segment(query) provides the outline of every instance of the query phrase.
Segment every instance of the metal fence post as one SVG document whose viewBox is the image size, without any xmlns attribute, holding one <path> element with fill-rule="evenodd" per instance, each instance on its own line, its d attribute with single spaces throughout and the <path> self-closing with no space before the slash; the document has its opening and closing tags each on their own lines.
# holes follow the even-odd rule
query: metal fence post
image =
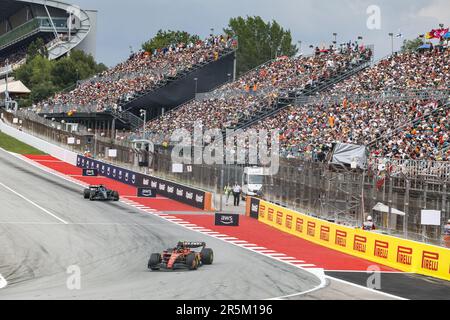
<svg viewBox="0 0 450 320">
<path fill-rule="evenodd" d="M 403 220 L 404 224 L 403 228 L 404 236 L 406 239 L 408 236 L 408 230 L 409 216 L 409 203 L 410 185 L 410 181 L 406 176 L 405 178 L 406 186 L 405 190 L 404 209 L 405 215 Z"/>
<path fill-rule="evenodd" d="M 392 214 L 393 195 L 393 181 L 392 176 L 389 176 L 389 180 L 388 199 L 388 208 L 389 206 L 388 213 L 387 222 L 386 226 L 388 230 L 389 233 L 391 233 L 390 226 L 390 221 Z"/>
</svg>

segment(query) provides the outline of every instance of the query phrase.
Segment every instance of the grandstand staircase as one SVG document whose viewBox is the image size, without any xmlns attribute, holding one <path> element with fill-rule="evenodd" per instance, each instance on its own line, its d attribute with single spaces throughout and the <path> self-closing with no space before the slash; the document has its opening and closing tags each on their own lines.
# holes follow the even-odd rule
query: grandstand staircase
<svg viewBox="0 0 450 320">
<path fill-rule="evenodd" d="M 276 102 L 272 105 L 260 110 L 260 111 L 246 117 L 242 117 L 236 125 L 227 128 L 231 130 L 244 130 L 261 121 L 267 118 L 275 115 L 294 103 L 299 104 L 305 104 L 309 97 L 314 96 L 330 88 L 336 84 L 343 81 L 364 70 L 371 65 L 371 61 L 366 61 L 353 68 L 342 73 L 332 78 L 328 79 L 313 86 L 306 86 L 303 90 L 299 91 L 288 92 L 287 96 L 279 97 Z M 224 137 L 227 130 L 223 130 Z"/>
<path fill-rule="evenodd" d="M 143 119 L 140 118 L 132 113 L 128 111 L 124 111 L 120 112 L 113 112 L 112 115 L 116 121 L 117 121 L 121 122 L 124 126 L 129 127 L 130 127 L 132 131 L 143 127 L 144 123 Z"/>
</svg>

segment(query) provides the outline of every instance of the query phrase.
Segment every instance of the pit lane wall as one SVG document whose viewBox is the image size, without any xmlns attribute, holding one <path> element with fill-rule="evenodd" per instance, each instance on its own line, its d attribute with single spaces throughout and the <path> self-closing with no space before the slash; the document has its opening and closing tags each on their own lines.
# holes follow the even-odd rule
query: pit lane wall
<svg viewBox="0 0 450 320">
<path fill-rule="evenodd" d="M 188 187 L 172 182 L 136 172 L 80 155 L 78 155 L 76 161 L 76 166 L 80 168 L 89 169 L 97 169 L 99 174 L 114 180 L 139 188 L 155 188 L 157 193 L 168 198 L 206 211 L 213 211 L 212 204 L 212 197 L 211 193 Z"/>
<path fill-rule="evenodd" d="M 332 223 L 305 215 L 265 201 L 249 197 L 247 204 L 247 215 L 257 219 L 261 222 L 284 232 L 325 247 L 394 268 L 401 271 L 415 273 L 438 278 L 450 281 L 450 249 L 440 247 L 380 234 L 352 228 Z"/>
<path fill-rule="evenodd" d="M 68 150 L 61 147 L 55 145 L 37 137 L 24 132 L 17 129 L 9 125 L 5 122 L 3 118 L 0 118 L 0 130 L 6 134 L 33 147 L 50 155 L 60 160 L 70 164 L 75 165 L 77 160 L 77 153 Z"/>
</svg>

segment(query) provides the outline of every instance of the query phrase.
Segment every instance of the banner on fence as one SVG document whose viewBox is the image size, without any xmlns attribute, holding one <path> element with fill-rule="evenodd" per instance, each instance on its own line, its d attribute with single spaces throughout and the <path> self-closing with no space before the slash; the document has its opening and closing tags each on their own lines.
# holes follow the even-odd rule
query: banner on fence
<svg viewBox="0 0 450 320">
<path fill-rule="evenodd" d="M 399 238 L 335 224 L 287 209 L 265 201 L 260 201 L 258 209 L 258 220 L 261 222 L 285 232 L 314 243 L 342 252 L 403 271 L 416 273 L 443 279 L 450 280 L 450 249 Z"/>
</svg>

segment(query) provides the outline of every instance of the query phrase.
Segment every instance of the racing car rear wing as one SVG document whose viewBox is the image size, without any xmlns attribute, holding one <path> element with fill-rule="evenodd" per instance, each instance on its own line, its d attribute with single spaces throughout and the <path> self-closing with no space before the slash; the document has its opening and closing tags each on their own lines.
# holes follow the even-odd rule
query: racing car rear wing
<svg viewBox="0 0 450 320">
<path fill-rule="evenodd" d="M 179 247 L 189 248 L 193 249 L 195 248 L 206 247 L 206 243 L 204 242 L 194 242 L 180 241 L 178 244 Z"/>
</svg>

